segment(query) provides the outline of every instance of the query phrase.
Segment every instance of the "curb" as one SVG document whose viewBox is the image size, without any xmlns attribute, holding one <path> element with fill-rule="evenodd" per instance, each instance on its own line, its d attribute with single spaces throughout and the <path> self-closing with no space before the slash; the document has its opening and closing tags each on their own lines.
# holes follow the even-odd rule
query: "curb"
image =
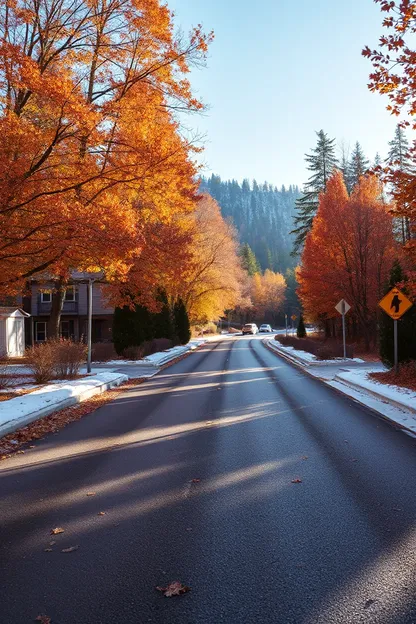
<svg viewBox="0 0 416 624">
<path fill-rule="evenodd" d="M 401 429 L 415 435 L 415 430 L 395 420 L 376 408 L 368 405 L 356 397 L 352 397 L 342 390 L 342 388 L 336 387 L 332 384 L 335 382 L 339 385 L 349 385 L 343 380 L 334 378 L 333 380 L 327 381 L 314 375 L 308 370 L 308 366 L 304 366 L 297 360 L 288 356 L 264 341 L 261 343 L 271 352 L 281 357 L 293 365 L 299 368 L 310 377 L 320 383 L 322 383 L 336 392 L 340 393 L 347 398 L 364 407 L 375 415 L 397 428 Z M 376 399 L 392 405 L 406 412 L 416 413 L 416 410 L 393 400 L 387 399 L 385 395 L 378 394 L 364 388 L 358 384 L 350 385 L 351 389 L 362 394 L 367 394 L 367 397 Z"/>
<path fill-rule="evenodd" d="M 129 380 L 127 376 L 123 374 L 119 374 L 115 378 L 109 381 L 104 381 L 93 388 L 89 388 L 77 395 L 64 398 L 59 402 L 30 412 L 7 421 L 0 425 L 0 438 L 21 428 L 33 422 L 49 415 L 53 413 L 82 402 L 96 395 L 104 392 Z"/>
<path fill-rule="evenodd" d="M 398 401 L 389 398 L 384 395 L 373 390 L 368 388 L 364 388 L 359 384 L 352 381 L 343 379 L 340 375 L 337 374 L 332 381 L 345 385 L 356 391 L 362 392 L 368 394 L 377 399 L 388 403 L 396 407 L 405 411 L 410 412 L 416 415 L 416 409 Z"/>
</svg>

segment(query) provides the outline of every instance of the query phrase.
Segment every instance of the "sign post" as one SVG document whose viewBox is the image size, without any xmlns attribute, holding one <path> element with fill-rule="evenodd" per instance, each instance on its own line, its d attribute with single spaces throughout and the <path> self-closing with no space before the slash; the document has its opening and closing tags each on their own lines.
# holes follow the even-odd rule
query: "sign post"
<svg viewBox="0 0 416 624">
<path fill-rule="evenodd" d="M 345 359 L 347 358 L 346 343 L 346 331 L 345 316 L 351 308 L 351 307 L 343 298 L 335 307 L 335 308 L 342 316 L 343 341 L 343 358 Z"/>
<path fill-rule="evenodd" d="M 295 326 L 294 324 L 297 318 L 297 317 L 294 313 L 291 317 L 292 323 L 292 329 L 294 335 L 295 332 Z"/>
<path fill-rule="evenodd" d="M 286 339 L 288 335 L 288 316 L 289 315 L 285 314 L 285 323 L 286 335 Z"/>
<path fill-rule="evenodd" d="M 398 329 L 397 322 L 403 315 L 407 311 L 412 307 L 412 303 L 398 288 L 392 288 L 379 303 L 379 306 L 394 320 L 394 368 L 396 375 L 398 372 Z"/>
</svg>

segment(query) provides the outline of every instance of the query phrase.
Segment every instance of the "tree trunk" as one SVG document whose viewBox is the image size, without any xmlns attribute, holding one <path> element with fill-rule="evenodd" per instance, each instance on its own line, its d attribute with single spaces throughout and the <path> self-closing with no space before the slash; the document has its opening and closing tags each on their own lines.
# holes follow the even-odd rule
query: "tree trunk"
<svg viewBox="0 0 416 624">
<path fill-rule="evenodd" d="M 48 323 L 48 339 L 54 339 L 59 338 L 60 332 L 59 332 L 61 316 L 67 288 L 68 280 L 61 276 L 54 284 L 54 289 L 52 293 L 52 303 L 50 317 Z"/>
</svg>

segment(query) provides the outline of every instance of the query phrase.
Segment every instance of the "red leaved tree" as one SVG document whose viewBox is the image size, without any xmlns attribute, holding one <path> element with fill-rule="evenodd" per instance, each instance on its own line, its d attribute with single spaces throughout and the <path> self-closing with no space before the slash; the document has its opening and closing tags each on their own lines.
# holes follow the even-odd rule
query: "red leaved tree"
<svg viewBox="0 0 416 624">
<path fill-rule="evenodd" d="M 337 171 L 329 180 L 326 192 L 321 195 L 318 211 L 313 223 L 312 231 L 307 238 L 298 275 L 300 286 L 298 292 L 307 315 L 314 319 L 328 319 L 336 317 L 334 307 L 340 299 L 345 298 L 352 307 L 351 316 L 357 324 L 359 335 L 363 337 L 368 349 L 375 334 L 375 324 L 378 302 L 397 250 L 392 231 L 392 218 L 386 205 L 382 200 L 380 183 L 375 176 L 363 176 L 349 198 L 341 172 Z"/>
</svg>

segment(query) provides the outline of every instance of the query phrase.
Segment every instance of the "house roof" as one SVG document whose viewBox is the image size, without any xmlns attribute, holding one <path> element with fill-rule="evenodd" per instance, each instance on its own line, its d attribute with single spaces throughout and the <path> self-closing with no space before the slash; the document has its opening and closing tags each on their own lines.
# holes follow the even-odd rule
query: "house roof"
<svg viewBox="0 0 416 624">
<path fill-rule="evenodd" d="M 0 306 L 0 317 L 28 317 L 32 316 L 28 313 L 18 308 L 10 306 L 11 307 L 5 306 Z"/>
</svg>

